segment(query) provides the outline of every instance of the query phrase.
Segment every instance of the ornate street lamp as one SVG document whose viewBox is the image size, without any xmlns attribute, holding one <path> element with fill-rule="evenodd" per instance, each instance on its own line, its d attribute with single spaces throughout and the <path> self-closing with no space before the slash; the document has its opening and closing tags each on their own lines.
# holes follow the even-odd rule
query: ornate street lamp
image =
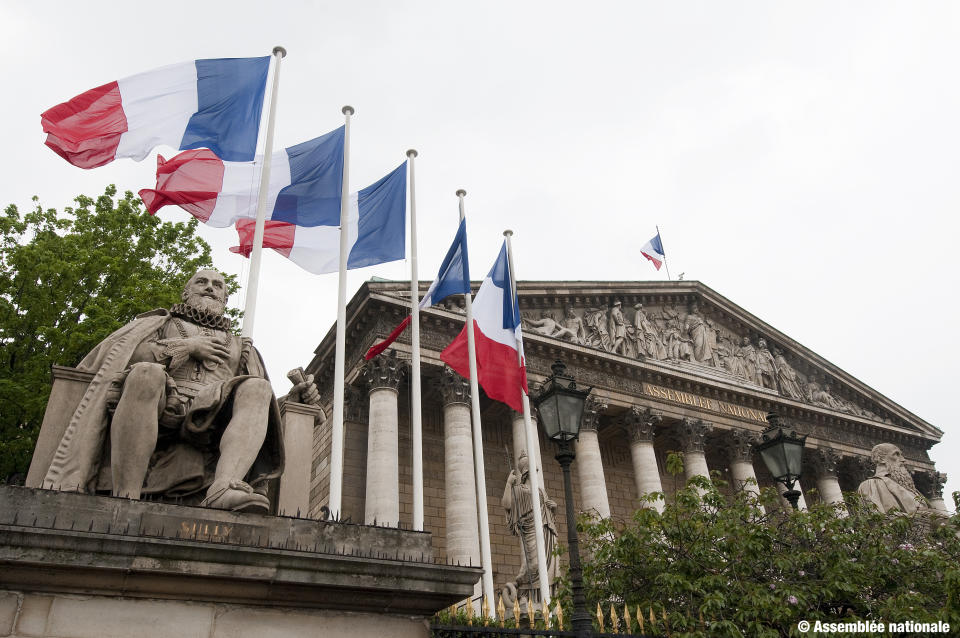
<svg viewBox="0 0 960 638">
<path fill-rule="evenodd" d="M 587 610 L 583 586 L 570 470 L 570 466 L 576 455 L 571 442 L 577 440 L 586 399 L 592 388 L 578 389 L 573 378 L 565 375 L 566 366 L 559 359 L 551 367 L 553 374 L 544 383 L 535 401 L 547 436 L 559 446 L 555 457 L 562 467 L 564 484 L 571 585 L 573 600 L 572 628 L 577 638 L 587 638 L 592 636 L 592 618 Z"/>
<path fill-rule="evenodd" d="M 793 487 L 801 476 L 802 453 L 807 435 L 801 435 L 776 413 L 771 413 L 766 417 L 770 425 L 761 433 L 761 441 L 757 448 L 767 468 L 776 481 L 783 484 L 788 490 L 782 494 L 790 503 L 794 510 L 798 510 L 798 504 L 801 492 Z"/>
</svg>

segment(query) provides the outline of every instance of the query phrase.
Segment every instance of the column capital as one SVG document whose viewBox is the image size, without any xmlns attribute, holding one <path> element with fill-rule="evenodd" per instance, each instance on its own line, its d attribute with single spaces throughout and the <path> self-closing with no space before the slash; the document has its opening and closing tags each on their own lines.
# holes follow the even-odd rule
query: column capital
<svg viewBox="0 0 960 638">
<path fill-rule="evenodd" d="M 842 456 L 837 450 L 829 447 L 821 447 L 816 449 L 810 450 L 809 457 L 810 463 L 817 478 L 837 478 L 838 469 Z"/>
<path fill-rule="evenodd" d="M 872 476 L 875 470 L 875 464 L 868 456 L 862 455 L 853 455 L 844 458 L 843 462 L 852 481 L 855 485 L 859 485 L 863 481 Z"/>
<path fill-rule="evenodd" d="M 699 419 L 684 417 L 680 422 L 677 428 L 677 434 L 684 452 L 689 453 L 701 453 L 705 452 L 706 437 L 713 429 L 713 424 Z"/>
<path fill-rule="evenodd" d="M 596 432 L 598 429 L 600 415 L 610 406 L 605 398 L 591 395 L 586 400 L 581 421 L 581 431 L 591 431 Z"/>
<path fill-rule="evenodd" d="M 470 405 L 470 385 L 469 381 L 447 366 L 444 366 L 440 378 L 439 384 L 444 406 L 457 403 Z"/>
<path fill-rule="evenodd" d="M 744 429 L 734 429 L 725 433 L 725 442 L 730 462 L 752 462 L 752 456 L 754 447 L 760 438 L 758 433 Z"/>
<path fill-rule="evenodd" d="M 643 408 L 636 406 L 632 406 L 621 418 L 621 426 L 627 433 L 630 438 L 631 443 L 648 442 L 652 442 L 655 432 L 656 427 L 662 422 L 662 414 L 652 411 L 649 407 Z"/>
<path fill-rule="evenodd" d="M 934 499 L 942 499 L 944 486 L 947 479 L 947 474 L 936 470 L 922 470 L 914 473 L 915 478 L 920 478 L 929 492 L 927 498 Z"/>
<path fill-rule="evenodd" d="M 397 390 L 401 380 L 406 372 L 407 363 L 397 358 L 396 350 L 390 350 L 388 354 L 381 354 L 366 363 L 363 369 L 363 376 L 369 391 L 380 389 L 388 389 Z"/>
</svg>

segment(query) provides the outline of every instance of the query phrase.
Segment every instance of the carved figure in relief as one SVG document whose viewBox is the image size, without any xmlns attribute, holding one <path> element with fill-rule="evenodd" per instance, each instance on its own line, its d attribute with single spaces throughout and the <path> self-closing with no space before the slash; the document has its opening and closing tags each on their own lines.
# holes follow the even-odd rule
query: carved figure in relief
<svg viewBox="0 0 960 638">
<path fill-rule="evenodd" d="M 758 366 L 757 353 L 755 348 L 750 341 L 749 337 L 745 336 L 741 339 L 741 344 L 736 353 L 737 363 L 737 376 L 753 383 L 758 383 Z"/>
<path fill-rule="evenodd" d="M 608 332 L 610 336 L 610 351 L 619 354 L 627 354 L 627 331 L 626 320 L 622 312 L 622 304 L 620 300 L 615 301 L 610 309 L 608 319 Z"/>
<path fill-rule="evenodd" d="M 581 344 L 585 343 L 586 329 L 585 331 L 583 320 L 577 316 L 572 307 L 568 306 L 567 305 L 565 317 L 563 323 L 564 327 L 576 336 L 575 341 Z"/>
<path fill-rule="evenodd" d="M 656 326 L 647 316 L 640 302 L 634 305 L 635 310 L 634 321 L 634 340 L 637 354 L 659 360 L 666 358 L 666 348 L 661 338 L 659 330 Z"/>
<path fill-rule="evenodd" d="M 882 443 L 873 447 L 870 458 L 876 465 L 876 470 L 873 476 L 862 482 L 858 487 L 858 491 L 885 513 L 895 509 L 910 514 L 927 507 L 927 501 L 916 488 L 913 479 L 905 465 L 903 454 L 897 446 L 889 443 Z"/>
<path fill-rule="evenodd" d="M 506 511 L 508 526 L 512 534 L 518 536 L 521 544 L 521 567 L 513 583 L 508 583 L 508 590 L 516 589 L 518 598 L 527 597 L 531 600 L 540 601 L 535 524 L 530 484 L 529 459 L 524 451 L 520 457 L 517 470 L 510 471 L 501 501 L 502 505 Z M 553 551 L 556 545 L 557 533 L 554 515 L 557 506 L 555 502 L 549 499 L 543 488 L 538 488 L 545 545 L 548 577 L 552 580 L 556 566 L 556 558 Z"/>
<path fill-rule="evenodd" d="M 714 364 L 714 351 L 716 347 L 716 334 L 713 327 L 708 324 L 706 319 L 699 312 L 699 302 L 693 301 L 690 305 L 689 311 L 684 324 L 684 331 L 690 343 L 693 357 L 696 361 Z"/>
<path fill-rule="evenodd" d="M 816 380 L 811 380 L 808 385 L 808 389 L 810 401 L 815 404 L 837 410 L 841 409 L 840 405 L 832 395 L 828 387 L 822 387 Z"/>
<path fill-rule="evenodd" d="M 607 314 L 605 310 L 601 308 L 588 308 L 584 313 L 584 322 L 587 328 L 587 337 L 586 341 L 587 345 L 609 351 L 611 343 L 607 326 Z"/>
<path fill-rule="evenodd" d="M 66 429 L 43 483 L 44 487 L 106 493 L 136 499 L 145 494 L 201 500 L 200 506 L 237 511 L 267 511 L 270 504 L 267 495 L 268 480 L 279 476 L 284 466 L 279 410 L 261 359 L 249 340 L 235 336 L 224 313 L 227 293 L 223 277 L 215 270 L 199 270 L 186 285 L 182 302 L 169 310 L 156 310 L 142 315 L 106 338 L 77 367 L 96 373 Z M 303 400 L 320 401 L 312 380 L 294 387 Z"/>
<path fill-rule="evenodd" d="M 557 320 L 555 314 L 551 311 L 545 311 L 540 319 L 534 319 L 524 318 L 523 321 L 526 321 L 535 331 L 548 337 L 578 341 L 578 338 L 576 333 L 560 324 Z"/>
<path fill-rule="evenodd" d="M 797 378 L 797 374 L 787 361 L 781 349 L 775 346 L 773 349 L 773 358 L 780 390 L 781 394 L 796 400 L 803 399 L 803 393 Z"/>
<path fill-rule="evenodd" d="M 771 389 L 777 389 L 777 373 L 774 358 L 767 346 L 766 340 L 763 338 L 758 339 L 757 358 L 757 376 L 758 384 Z"/>
<path fill-rule="evenodd" d="M 665 312 L 667 316 L 663 336 L 667 351 L 667 358 L 674 361 L 685 360 L 690 360 L 693 355 L 693 350 L 690 339 L 687 337 L 682 325 L 677 311 L 668 308 Z"/>
</svg>

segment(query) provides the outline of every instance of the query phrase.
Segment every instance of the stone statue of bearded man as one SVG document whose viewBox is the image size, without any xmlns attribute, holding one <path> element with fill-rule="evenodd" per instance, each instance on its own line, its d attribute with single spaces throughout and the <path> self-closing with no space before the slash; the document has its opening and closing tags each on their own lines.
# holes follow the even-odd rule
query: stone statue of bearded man
<svg viewBox="0 0 960 638">
<path fill-rule="evenodd" d="M 927 502 L 914 485 L 913 479 L 905 465 L 903 454 L 897 446 L 889 443 L 882 443 L 872 447 L 871 458 L 876 465 L 875 475 L 860 483 L 857 491 L 876 505 L 880 511 L 885 512 L 896 509 L 908 514 L 912 514 L 927 506 Z"/>
<path fill-rule="evenodd" d="M 43 482 L 43 487 L 84 491 L 137 499 L 146 494 L 224 510 L 268 512 L 270 480 L 281 475 L 284 460 L 279 409 L 260 357 L 250 340 L 233 335 L 230 321 L 224 314 L 227 299 L 225 279 L 218 271 L 199 270 L 186 284 L 180 304 L 141 315 L 100 343 L 77 367 L 95 373 L 61 440 Z M 313 384 L 301 389 L 306 402 L 320 399 Z"/>
</svg>

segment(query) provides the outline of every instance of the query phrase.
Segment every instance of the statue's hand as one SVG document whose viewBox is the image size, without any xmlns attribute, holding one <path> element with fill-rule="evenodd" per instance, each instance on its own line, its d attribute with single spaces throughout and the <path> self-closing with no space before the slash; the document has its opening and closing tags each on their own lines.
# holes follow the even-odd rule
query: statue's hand
<svg viewBox="0 0 960 638">
<path fill-rule="evenodd" d="M 511 485 L 515 484 L 517 482 L 518 478 L 517 474 L 515 470 L 511 470 L 508 476 L 507 482 Z"/>
<path fill-rule="evenodd" d="M 299 396 L 299 402 L 304 404 L 319 405 L 320 401 L 320 394 L 314 382 L 314 375 L 306 375 L 303 382 L 298 383 L 293 386 L 290 391 L 290 396 L 295 397 Z"/>
<path fill-rule="evenodd" d="M 188 352 L 189 356 L 202 362 L 210 361 L 219 364 L 227 360 L 229 356 L 229 350 L 223 342 L 212 336 L 198 335 L 181 339 L 165 339 L 157 342 L 168 347 L 182 348 Z"/>
</svg>

